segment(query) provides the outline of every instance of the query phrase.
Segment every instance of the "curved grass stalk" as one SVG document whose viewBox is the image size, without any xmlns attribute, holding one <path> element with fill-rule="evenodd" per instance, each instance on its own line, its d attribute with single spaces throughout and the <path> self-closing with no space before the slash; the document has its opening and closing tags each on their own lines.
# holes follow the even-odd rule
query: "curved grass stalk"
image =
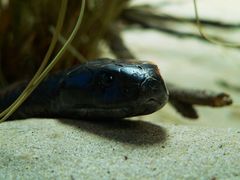
<svg viewBox="0 0 240 180">
<path fill-rule="evenodd" d="M 58 39 L 58 37 L 62 28 L 63 23 L 66 12 L 68 0 L 62 0 L 62 1 L 61 5 L 57 22 L 56 27 L 56 33 L 54 34 L 48 50 L 44 58 L 42 63 L 34 76 L 28 84 L 27 86 L 18 98 L 6 109 L 2 112 L 0 113 L 0 117 L 1 117 L 8 113 L 9 110 L 13 108 L 16 104 L 18 102 L 24 103 L 20 101 L 22 100 L 21 99 L 26 93 L 33 85 L 33 84 L 37 77 L 41 74 L 43 70 L 46 66 L 54 49 Z"/>
<path fill-rule="evenodd" d="M 82 0 L 80 13 L 79 14 L 77 22 L 70 36 L 67 40 L 63 47 L 60 50 L 55 57 L 51 62 L 43 71 L 43 72 L 39 74 L 29 86 L 29 88 L 24 89 L 26 90 L 25 93 L 21 94 L 21 97 L 20 97 L 15 101 L 13 105 L 12 105 L 3 112 L 0 115 L 4 117 L 0 120 L 0 123 L 4 121 L 16 111 L 17 109 L 27 98 L 34 90 L 47 75 L 55 65 L 60 59 L 65 51 L 66 51 L 72 41 L 77 33 L 78 30 L 81 24 L 85 8 L 85 0 Z M 58 37 L 57 35 L 56 42 Z"/>
<path fill-rule="evenodd" d="M 194 6 L 195 16 L 196 20 L 196 24 L 199 32 L 202 37 L 208 41 L 214 44 L 227 47 L 236 48 L 240 48 L 240 43 L 234 43 L 218 40 L 207 35 L 204 31 L 200 20 L 198 10 L 197 3 L 196 1 L 198 0 L 193 0 Z"/>
<path fill-rule="evenodd" d="M 68 51 L 81 63 L 82 63 L 86 62 L 86 58 L 80 53 L 78 51 L 74 46 L 70 44 L 68 48 Z M 60 45 L 64 45 L 66 43 L 66 39 L 60 34 L 59 33 L 58 41 L 62 44 Z M 50 32 L 54 34 L 55 32 L 54 26 L 53 28 L 52 26 L 49 28 Z"/>
</svg>

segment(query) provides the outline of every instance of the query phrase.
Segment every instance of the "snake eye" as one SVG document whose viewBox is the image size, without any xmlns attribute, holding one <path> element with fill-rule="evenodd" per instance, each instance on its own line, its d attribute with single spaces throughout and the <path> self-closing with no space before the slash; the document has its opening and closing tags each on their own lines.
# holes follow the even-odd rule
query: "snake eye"
<svg viewBox="0 0 240 180">
<path fill-rule="evenodd" d="M 114 80 L 114 78 L 112 74 L 108 73 L 103 73 L 101 76 L 100 82 L 101 86 L 106 87 L 110 86 Z"/>
</svg>

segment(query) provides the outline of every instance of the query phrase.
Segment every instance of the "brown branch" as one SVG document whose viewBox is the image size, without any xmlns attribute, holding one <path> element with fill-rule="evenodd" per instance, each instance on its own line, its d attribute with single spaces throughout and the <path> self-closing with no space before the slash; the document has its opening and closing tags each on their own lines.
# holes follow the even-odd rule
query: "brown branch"
<svg viewBox="0 0 240 180">
<path fill-rule="evenodd" d="M 170 98 L 175 99 L 182 102 L 190 104 L 215 107 L 220 107 L 230 105 L 232 104 L 232 100 L 228 94 L 224 93 L 218 93 L 208 90 L 197 90 L 191 89 L 181 88 L 172 84 L 168 84 L 168 88 L 170 92 Z"/>
<path fill-rule="evenodd" d="M 196 110 L 195 109 L 192 104 L 189 104 L 178 100 L 173 98 L 172 98 L 170 99 L 169 100 L 170 104 L 176 109 L 178 113 L 179 113 L 183 116 L 191 119 L 196 119 L 198 118 L 198 114 Z"/>
<path fill-rule="evenodd" d="M 169 22 L 174 22 L 181 23 L 185 22 L 189 23 L 193 23 L 193 20 L 184 18 L 179 18 L 163 15 L 157 15 L 151 12 L 142 10 L 134 9 L 128 9 L 124 11 L 123 12 L 121 17 L 126 21 L 131 24 L 137 24 L 145 28 L 148 28 L 155 29 L 164 33 L 166 33 L 175 36 L 179 38 L 194 38 L 209 43 L 209 41 L 204 38 L 199 34 L 186 32 L 182 32 L 172 28 L 169 28 Z M 202 20 L 201 23 L 204 25 L 203 23 L 205 22 L 205 24 L 213 26 L 220 26 L 224 28 L 239 28 L 240 26 L 240 25 L 236 24 L 237 25 L 229 24 L 224 24 L 219 22 Z M 224 41 L 224 39 L 222 39 L 213 35 L 212 34 L 212 38 L 220 41 Z"/>
<path fill-rule="evenodd" d="M 164 33 L 170 34 L 180 38 L 195 38 L 200 40 L 207 41 L 200 36 L 200 35 L 192 33 L 187 33 L 174 30 L 170 28 L 164 27 L 165 23 L 163 22 L 156 21 L 156 20 L 142 14 L 135 10 L 130 10 L 132 11 L 124 11 L 123 15 L 122 13 L 122 18 L 126 21 L 131 24 L 137 24 L 143 27 L 143 28 L 147 28 L 154 29 L 160 31 Z"/>
<path fill-rule="evenodd" d="M 149 19 L 157 21 L 160 23 L 169 22 L 182 23 L 180 24 L 185 23 L 196 24 L 196 19 L 194 18 L 177 17 L 169 14 L 156 14 L 152 8 L 146 7 L 136 7 L 132 8 L 124 9 L 123 14 L 122 12 L 122 17 L 127 19 L 131 14 L 135 14 L 139 16 L 139 17 L 143 17 Z M 223 29 L 236 29 L 240 28 L 240 24 L 236 23 L 229 23 L 211 20 L 201 19 L 201 24 L 205 26 L 210 26 Z"/>
<path fill-rule="evenodd" d="M 120 35 L 119 29 L 117 24 L 114 25 L 116 26 L 111 26 L 107 32 L 107 36 L 106 34 L 105 39 L 111 50 L 116 56 L 117 58 L 124 59 L 135 59 L 135 57 L 124 44 L 124 43 Z"/>
</svg>

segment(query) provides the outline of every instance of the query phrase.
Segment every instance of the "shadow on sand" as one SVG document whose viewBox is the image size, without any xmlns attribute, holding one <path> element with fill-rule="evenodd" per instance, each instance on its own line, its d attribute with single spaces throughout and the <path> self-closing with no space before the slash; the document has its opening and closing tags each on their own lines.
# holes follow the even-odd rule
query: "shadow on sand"
<svg viewBox="0 0 240 180">
<path fill-rule="evenodd" d="M 65 124 L 78 128 L 79 130 L 83 130 L 111 140 L 134 145 L 152 145 L 158 143 L 163 143 L 166 139 L 166 130 L 160 126 L 147 122 L 138 120 L 138 121 L 134 120 L 130 120 L 126 119 L 122 120 L 115 119 L 101 120 L 80 120 L 62 119 L 58 119 L 61 123 Z"/>
</svg>

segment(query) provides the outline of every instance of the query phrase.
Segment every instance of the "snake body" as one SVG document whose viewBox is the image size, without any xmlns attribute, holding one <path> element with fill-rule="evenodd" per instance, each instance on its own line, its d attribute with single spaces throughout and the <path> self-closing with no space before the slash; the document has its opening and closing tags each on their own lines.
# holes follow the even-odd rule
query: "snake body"
<svg viewBox="0 0 240 180">
<path fill-rule="evenodd" d="M 119 61 L 103 58 L 105 59 L 98 59 L 48 76 L 35 90 L 30 96 L 11 117 L 11 119 L 18 119 L 34 117 L 65 118 L 122 118 L 149 114 L 155 112 L 165 105 L 168 100 L 168 91 L 156 65 L 148 62 L 140 61 L 125 62 L 120 60 Z M 8 107 L 20 94 L 27 85 L 27 81 L 8 87 L 0 92 L 0 109 L 1 111 Z"/>
</svg>

